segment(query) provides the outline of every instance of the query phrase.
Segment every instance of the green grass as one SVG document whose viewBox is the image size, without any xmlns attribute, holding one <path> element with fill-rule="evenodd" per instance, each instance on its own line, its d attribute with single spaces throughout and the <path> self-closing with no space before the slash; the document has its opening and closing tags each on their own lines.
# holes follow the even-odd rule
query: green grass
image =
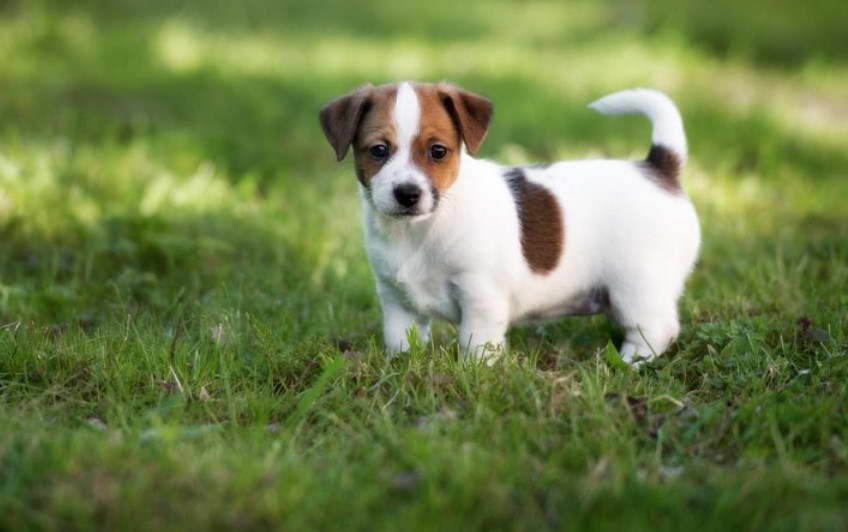
<svg viewBox="0 0 848 532">
<path fill-rule="evenodd" d="M 848 525 L 848 296 L 848 65 L 842 36 L 820 41 L 845 27 L 842 2 L 818 2 L 799 15 L 793 3 L 778 3 L 763 18 L 725 1 L 716 14 L 691 4 L 471 2 L 369 3 L 367 8 L 344 2 L 174 2 L 0 0 L 0 414 L 0 529 L 343 529 L 844 530 Z M 355 183 L 349 164 L 337 165 L 318 127 L 317 111 L 327 99 L 364 82 L 447 78 L 493 98 L 497 115 L 482 155 L 511 163 L 591 156 L 638 157 L 647 151 L 648 126 L 642 118 L 603 118 L 584 108 L 596 96 L 634 85 L 661 87 L 680 103 L 692 147 L 685 183 L 702 218 L 703 254 L 681 303 L 683 333 L 668 355 L 635 373 L 607 357 L 608 339 L 620 336 L 601 316 L 511 331 L 512 355 L 491 369 L 457 361 L 451 327 L 439 326 L 433 345 L 418 345 L 409 356 L 388 360 L 380 353 L 380 316 L 363 250 Z"/>
</svg>

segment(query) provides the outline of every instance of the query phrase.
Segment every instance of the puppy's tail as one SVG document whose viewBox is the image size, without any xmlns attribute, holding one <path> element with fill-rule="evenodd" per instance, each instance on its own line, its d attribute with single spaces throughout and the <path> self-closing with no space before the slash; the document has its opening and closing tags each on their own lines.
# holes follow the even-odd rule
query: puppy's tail
<svg viewBox="0 0 848 532">
<path fill-rule="evenodd" d="M 678 175 L 687 158 L 687 143 L 681 117 L 675 104 L 663 93 L 652 89 L 637 88 L 613 93 L 589 104 L 590 108 L 607 115 L 639 113 L 646 115 L 652 123 L 653 128 L 651 149 L 645 161 L 659 176 L 676 184 Z"/>
</svg>

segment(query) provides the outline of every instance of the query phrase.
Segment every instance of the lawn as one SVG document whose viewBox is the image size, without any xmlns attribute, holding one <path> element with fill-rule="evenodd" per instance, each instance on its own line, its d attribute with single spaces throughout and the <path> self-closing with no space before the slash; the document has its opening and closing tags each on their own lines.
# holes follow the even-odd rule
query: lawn
<svg viewBox="0 0 848 532">
<path fill-rule="evenodd" d="M 231 2 L 0 0 L 0 530 L 348 529 L 353 530 L 493 529 L 682 530 L 846 530 L 848 519 L 848 50 L 844 1 L 774 2 L 759 9 L 723 0 L 709 10 L 692 2 L 367 2 Z M 317 124 L 321 104 L 360 83 L 448 79 L 494 99 L 497 114 L 481 156 L 514 163 L 597 156 L 641 158 L 648 150 L 649 125 L 638 117 L 601 117 L 584 106 L 601 95 L 630 86 L 660 87 L 679 103 L 689 134 L 691 159 L 683 181 L 701 216 L 704 249 L 681 304 L 682 334 L 666 356 L 636 371 L 622 367 L 612 346 L 621 336 L 603 317 L 579 318 L 510 332 L 511 354 L 491 369 L 457 360 L 452 327 L 437 326 L 434 342 L 388 361 L 380 351 L 380 313 L 363 249 L 355 179 L 349 161 L 338 165 Z"/>
</svg>

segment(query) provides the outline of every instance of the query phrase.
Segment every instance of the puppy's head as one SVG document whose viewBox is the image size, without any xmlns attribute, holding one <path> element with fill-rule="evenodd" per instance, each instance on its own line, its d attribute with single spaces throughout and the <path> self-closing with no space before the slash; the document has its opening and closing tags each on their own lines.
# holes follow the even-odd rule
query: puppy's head
<svg viewBox="0 0 848 532">
<path fill-rule="evenodd" d="M 416 84 L 404 83 L 374 87 L 369 85 L 331 101 L 320 112 L 321 125 L 339 160 L 343 160 L 351 144 L 354 151 L 356 174 L 374 208 L 385 216 L 400 217 L 428 216 L 437 208 L 440 196 L 452 186 L 458 174 L 463 145 L 472 156 L 477 151 L 487 132 L 493 109 L 490 100 L 446 84 Z"/>
</svg>

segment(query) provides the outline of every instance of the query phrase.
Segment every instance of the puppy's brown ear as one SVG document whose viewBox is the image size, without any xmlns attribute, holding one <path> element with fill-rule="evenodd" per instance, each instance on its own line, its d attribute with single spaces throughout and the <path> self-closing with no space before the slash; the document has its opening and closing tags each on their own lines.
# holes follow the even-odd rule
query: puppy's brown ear
<svg viewBox="0 0 848 532">
<path fill-rule="evenodd" d="M 338 162 L 344 158 L 355 136 L 360 121 L 369 104 L 369 98 L 373 85 L 367 84 L 359 89 L 330 101 L 321 109 L 319 117 L 324 134 L 336 153 Z"/>
<path fill-rule="evenodd" d="M 493 104 L 486 98 L 470 92 L 460 89 L 448 84 L 442 83 L 439 87 L 439 95 L 459 132 L 470 154 L 474 155 L 486 136 L 493 113 Z"/>
</svg>

